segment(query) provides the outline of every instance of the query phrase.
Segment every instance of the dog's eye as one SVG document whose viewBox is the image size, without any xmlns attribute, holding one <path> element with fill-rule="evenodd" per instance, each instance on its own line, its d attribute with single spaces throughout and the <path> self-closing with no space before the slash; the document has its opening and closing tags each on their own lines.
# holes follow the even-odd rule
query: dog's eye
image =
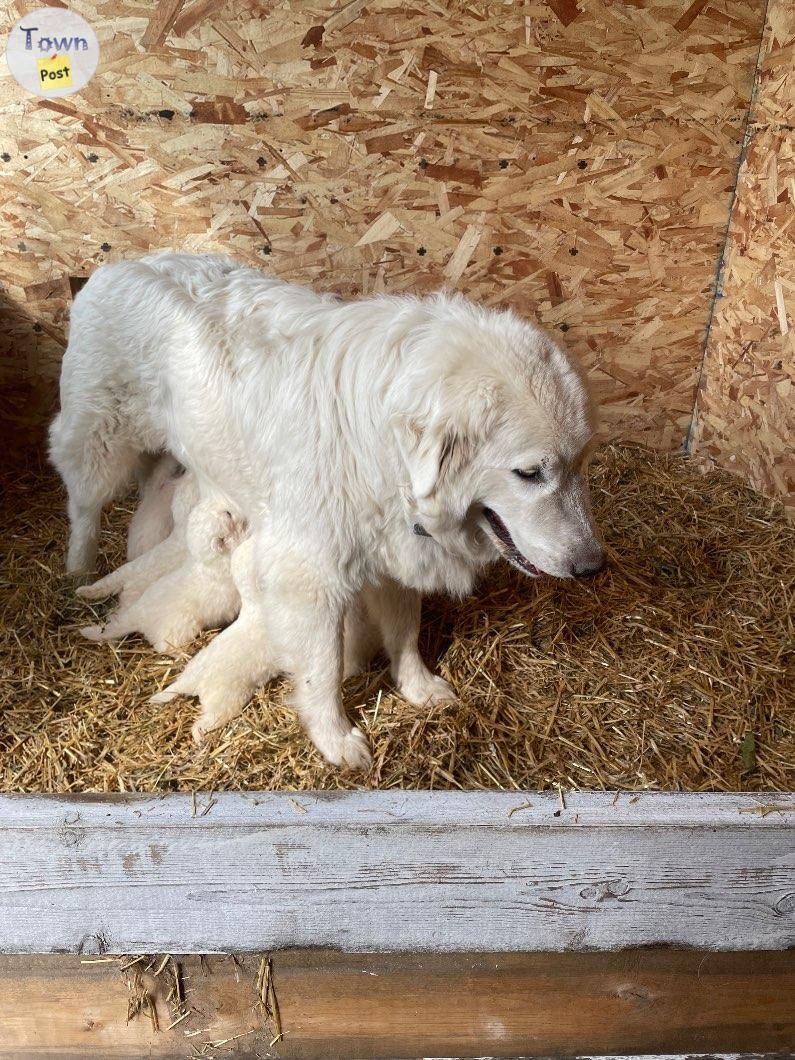
<svg viewBox="0 0 795 1060">
<path fill-rule="evenodd" d="M 513 469 L 514 474 L 524 481 L 531 482 L 540 482 L 542 479 L 542 474 L 540 468 L 535 468 L 533 469 Z"/>
</svg>

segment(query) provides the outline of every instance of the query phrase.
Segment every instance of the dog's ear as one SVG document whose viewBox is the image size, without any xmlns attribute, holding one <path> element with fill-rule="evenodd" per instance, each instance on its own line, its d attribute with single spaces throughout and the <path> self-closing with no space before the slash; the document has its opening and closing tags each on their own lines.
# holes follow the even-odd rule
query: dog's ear
<svg viewBox="0 0 795 1060">
<path fill-rule="evenodd" d="M 471 446 L 464 433 L 449 422 L 434 422 L 426 426 L 413 419 L 401 418 L 395 422 L 394 426 L 398 444 L 408 469 L 413 497 L 418 501 L 430 499 L 447 476 L 455 473 L 465 466 L 471 455 Z"/>
</svg>

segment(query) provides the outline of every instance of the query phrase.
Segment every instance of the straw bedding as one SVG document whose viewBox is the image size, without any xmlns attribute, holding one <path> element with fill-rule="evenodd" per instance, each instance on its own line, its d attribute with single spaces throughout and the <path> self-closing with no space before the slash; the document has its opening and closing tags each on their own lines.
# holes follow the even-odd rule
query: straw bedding
<svg viewBox="0 0 795 1060">
<path fill-rule="evenodd" d="M 425 604 L 422 641 L 425 656 L 461 693 L 458 706 L 415 708 L 391 694 L 384 660 L 345 687 L 347 710 L 373 742 L 376 763 L 368 778 L 324 766 L 286 705 L 283 681 L 261 691 L 243 715 L 197 750 L 189 737 L 195 704 L 184 698 L 156 707 L 146 700 L 173 675 L 178 664 L 133 637 L 115 645 L 88 643 L 76 631 L 91 615 L 61 576 L 66 527 L 62 490 L 50 471 L 7 474 L 3 485 L 2 644 L 0 648 L 0 785 L 4 791 L 154 791 L 251 788 L 535 788 L 562 787 L 687 790 L 787 790 L 795 786 L 795 697 L 792 677 L 792 604 L 795 569 L 795 530 L 770 503 L 722 472 L 703 475 L 685 458 L 655 454 L 639 445 L 602 448 L 591 469 L 595 512 L 607 542 L 611 568 L 595 579 L 573 582 L 531 581 L 503 566 L 489 572 L 474 596 L 460 601 L 430 600 Z M 119 505 L 105 518 L 103 568 L 119 562 L 130 503 Z"/>
</svg>

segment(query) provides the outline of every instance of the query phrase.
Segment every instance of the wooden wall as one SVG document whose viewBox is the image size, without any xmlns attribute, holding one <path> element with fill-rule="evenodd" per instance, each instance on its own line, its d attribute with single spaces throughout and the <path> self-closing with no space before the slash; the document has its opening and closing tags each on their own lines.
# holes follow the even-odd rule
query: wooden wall
<svg viewBox="0 0 795 1060">
<path fill-rule="evenodd" d="M 767 15 L 756 90 L 732 213 L 730 234 L 707 348 L 695 424 L 694 449 L 697 454 L 739 471 L 752 485 L 769 495 L 783 497 L 795 516 L 795 460 L 792 455 L 795 432 L 795 9 L 792 0 L 771 0 Z"/>
<path fill-rule="evenodd" d="M 0 956 L 0 1060 L 106 1060 L 267 1057 L 295 1060 L 446 1057 L 529 1057 L 655 1054 L 703 1054 L 726 1050 L 758 1060 L 791 1057 L 795 1018 L 790 1002 L 795 983 L 795 963 L 788 953 L 726 953 L 632 950 L 615 953 L 474 954 L 466 955 L 359 955 L 293 950 L 273 954 L 269 970 L 273 989 L 266 1005 L 262 1003 L 263 958 L 258 956 L 150 957 Z"/>
<path fill-rule="evenodd" d="M 0 177 L 5 195 L 0 213 L 3 412 L 20 439 L 49 409 L 64 339 L 70 280 L 104 263 L 159 247 L 226 250 L 288 278 L 346 292 L 423 290 L 445 283 L 495 305 L 514 305 L 564 338 L 591 365 L 607 432 L 669 449 L 679 447 L 690 426 L 716 267 L 724 239 L 763 25 L 760 0 L 475 0 L 406 5 L 402 0 L 257 2 L 253 0 L 161 0 L 155 9 L 129 0 L 78 0 L 70 5 L 91 21 L 103 45 L 99 71 L 84 92 L 60 100 L 34 100 L 6 76 L 0 83 Z M 6 11 L 6 24 L 39 3 L 19 0 Z"/>
</svg>

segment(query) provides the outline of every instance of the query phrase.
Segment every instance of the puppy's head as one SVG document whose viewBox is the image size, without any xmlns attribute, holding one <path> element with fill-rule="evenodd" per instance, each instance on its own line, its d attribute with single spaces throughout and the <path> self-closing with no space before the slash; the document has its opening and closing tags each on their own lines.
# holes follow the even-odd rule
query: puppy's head
<svg viewBox="0 0 795 1060">
<path fill-rule="evenodd" d="M 443 544 L 450 536 L 465 537 L 473 562 L 502 557 L 526 574 L 566 577 L 595 573 L 603 567 L 604 555 L 593 526 L 585 471 L 593 435 L 593 414 L 586 387 L 574 361 L 538 329 L 509 313 L 493 313 L 458 299 L 451 304 L 462 319 L 453 319 L 433 338 L 446 352 L 440 376 L 429 388 L 432 397 L 418 415 L 403 422 L 401 444 L 418 522 Z"/>
<path fill-rule="evenodd" d="M 233 551 L 244 538 L 246 531 L 246 523 L 229 511 L 222 508 L 214 501 L 205 501 L 196 505 L 189 514 L 186 527 L 186 542 L 190 553 L 194 559 L 206 563 Z"/>
</svg>

